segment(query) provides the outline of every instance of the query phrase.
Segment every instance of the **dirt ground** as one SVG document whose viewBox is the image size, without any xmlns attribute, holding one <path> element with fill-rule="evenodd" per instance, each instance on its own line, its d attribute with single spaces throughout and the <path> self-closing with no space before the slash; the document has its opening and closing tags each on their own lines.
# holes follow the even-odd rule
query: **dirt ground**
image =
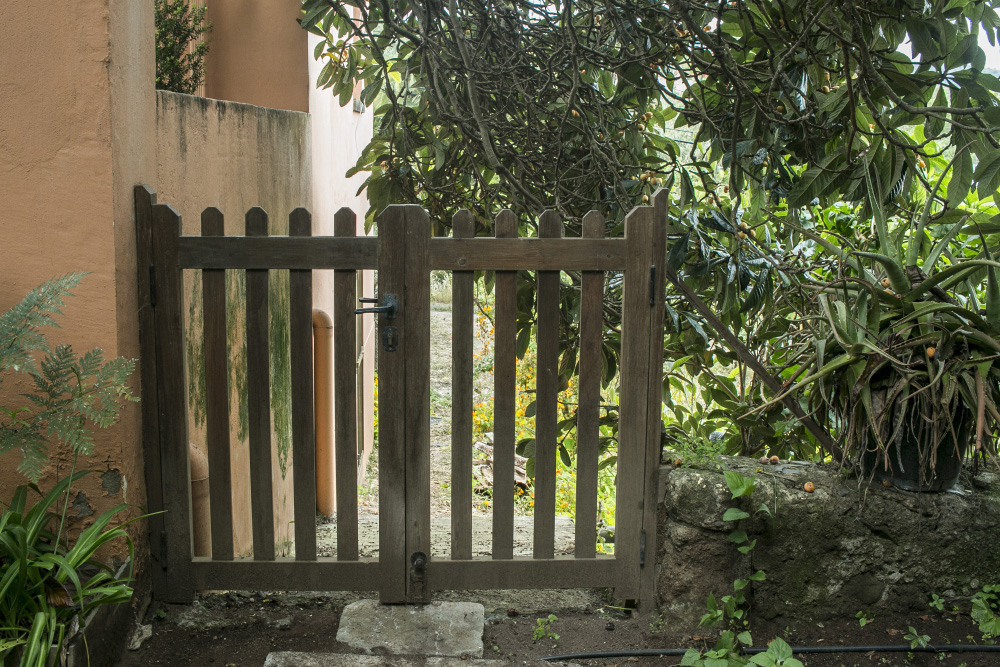
<svg viewBox="0 0 1000 667">
<path fill-rule="evenodd" d="M 152 625 L 153 635 L 136 651 L 128 651 L 118 667 L 139 667 L 144 665 L 260 667 L 271 651 L 350 652 L 349 647 L 336 641 L 336 631 L 343 606 L 354 598 L 317 595 L 258 593 L 229 593 L 202 596 L 194 606 L 164 605 L 151 609 L 146 622 Z M 503 608 L 495 597 L 486 600 L 487 621 L 484 633 L 484 657 L 519 664 L 548 656 L 577 652 L 694 647 L 711 648 L 718 633 L 707 631 L 697 635 L 658 627 L 655 618 L 629 615 L 611 607 L 594 604 L 583 610 Z M 971 619 L 936 612 L 921 616 L 875 618 L 862 628 L 856 619 L 801 627 L 776 627 L 760 622 L 750 627 L 757 645 L 763 646 L 774 637 L 782 637 L 793 646 L 902 645 L 909 625 L 930 636 L 933 645 L 974 643 L 979 635 Z M 992 667 L 1000 663 L 998 654 L 950 653 L 872 653 L 798 655 L 806 667 L 872 667 L 940 665 L 951 667 Z M 680 665 L 681 656 L 573 660 L 580 665 Z M 550 612 L 557 617 L 548 628 L 560 638 L 532 641 L 538 618 L 547 619 Z M 525 601 L 512 592 L 509 601 L 513 606 Z M 464 599 L 483 599 L 472 591 L 463 595 Z"/>
</svg>

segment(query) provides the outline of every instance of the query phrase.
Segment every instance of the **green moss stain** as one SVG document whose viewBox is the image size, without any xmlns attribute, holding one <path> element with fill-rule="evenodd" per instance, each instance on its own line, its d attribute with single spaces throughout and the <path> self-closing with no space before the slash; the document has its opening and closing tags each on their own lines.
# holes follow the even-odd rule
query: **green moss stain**
<svg viewBox="0 0 1000 667">
<path fill-rule="evenodd" d="M 234 392 L 237 400 L 237 438 L 242 444 L 248 441 L 249 420 L 247 397 L 247 352 L 245 330 L 246 308 L 246 287 L 245 272 L 241 270 L 226 270 L 226 283 L 227 349 L 229 362 L 230 392 Z"/>
<path fill-rule="evenodd" d="M 269 360 L 271 381 L 270 394 L 272 426 L 277 447 L 279 465 L 283 479 L 287 476 L 292 438 L 291 424 L 290 279 L 288 270 L 274 270 L 269 274 Z M 245 272 L 241 270 L 226 270 L 226 292 L 227 342 L 231 395 L 236 396 L 237 414 L 237 438 L 242 443 L 247 442 L 249 426 L 247 374 L 246 319 L 246 283 Z M 205 424 L 207 387 L 205 366 L 204 319 L 201 272 L 193 270 L 186 326 L 186 345 L 188 377 L 188 402 L 195 424 L 200 427 Z"/>
<path fill-rule="evenodd" d="M 270 373 L 271 377 L 270 396 L 272 415 L 272 426 L 276 441 L 279 465 L 283 480 L 286 476 L 288 471 L 288 459 L 291 448 L 291 388 L 290 365 L 290 278 L 288 270 L 276 270 L 269 273 L 269 303 Z"/>
<path fill-rule="evenodd" d="M 185 338 L 187 357 L 188 393 L 188 402 L 196 427 L 204 425 L 206 418 L 206 399 L 207 393 L 205 363 L 204 328 L 204 316 L 202 282 L 202 271 L 192 271 L 191 290 L 188 306 L 187 329 Z"/>
</svg>

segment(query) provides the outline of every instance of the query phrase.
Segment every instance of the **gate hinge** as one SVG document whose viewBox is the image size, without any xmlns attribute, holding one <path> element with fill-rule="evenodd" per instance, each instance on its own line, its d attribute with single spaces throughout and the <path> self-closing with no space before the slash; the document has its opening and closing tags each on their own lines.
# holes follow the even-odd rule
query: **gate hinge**
<svg viewBox="0 0 1000 667">
<path fill-rule="evenodd" d="M 646 554 L 646 533 L 643 529 L 640 534 L 639 547 L 639 562 L 640 568 L 644 567 Z"/>
<path fill-rule="evenodd" d="M 163 570 L 167 569 L 168 562 L 167 553 L 167 531 L 160 531 L 160 550 L 159 555 L 160 565 Z"/>
<path fill-rule="evenodd" d="M 655 288 L 656 282 L 655 278 L 656 272 L 656 266 L 651 264 L 650 268 L 649 289 L 649 306 L 655 306 Z"/>
<path fill-rule="evenodd" d="M 156 308 L 156 282 L 155 265 L 151 264 L 149 266 L 149 291 L 150 307 Z"/>
</svg>

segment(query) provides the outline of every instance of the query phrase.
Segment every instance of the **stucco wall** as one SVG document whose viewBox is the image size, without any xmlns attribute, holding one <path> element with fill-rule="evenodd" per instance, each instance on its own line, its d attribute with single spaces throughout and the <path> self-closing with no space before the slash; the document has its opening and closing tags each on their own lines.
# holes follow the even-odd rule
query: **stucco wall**
<svg viewBox="0 0 1000 667">
<path fill-rule="evenodd" d="M 268 213 L 271 234 L 287 234 L 289 213 L 297 206 L 311 207 L 309 117 L 305 114 L 158 91 L 156 111 L 157 178 L 155 182 L 159 202 L 169 203 L 182 214 L 184 234 L 200 234 L 200 214 L 206 207 L 215 206 L 225 214 L 227 235 L 244 235 L 244 213 L 252 206 L 262 206 Z M 237 555 L 248 555 L 252 549 L 249 494 L 249 463 L 245 427 L 245 410 L 242 426 L 239 405 L 241 388 L 231 373 L 232 448 L 231 453 L 235 548 Z M 276 553 L 288 553 L 293 533 L 292 473 L 290 452 L 281 446 L 282 439 L 276 435 L 272 440 L 272 471 Z M 185 292 L 188 302 L 189 352 L 198 353 L 200 323 L 200 284 L 198 272 L 192 271 L 185 274 Z M 235 365 L 241 363 L 240 349 L 245 321 L 245 307 L 233 304 L 229 314 Z M 190 440 L 204 445 L 203 423 L 195 417 L 203 407 L 195 389 L 190 404 Z M 287 272 L 272 272 L 272 295 L 287 294 Z M 285 318 L 276 326 L 287 326 L 287 314 L 272 302 L 272 318 Z M 230 289 L 239 292 L 236 273 L 229 276 Z M 273 409 L 272 424 L 277 422 Z"/>
<path fill-rule="evenodd" d="M 307 34 L 295 21 L 301 16 L 301 0 L 213 0 L 208 3 L 207 19 L 213 22 L 210 51 L 206 59 L 205 95 L 213 98 L 289 110 L 308 111 L 310 80 L 305 67 Z"/>
<path fill-rule="evenodd" d="M 0 15 L 0 219 L 4 231 L 3 262 L 0 272 L 0 311 L 6 311 L 32 288 L 55 275 L 73 271 L 91 271 L 65 309 L 61 329 L 49 331 L 52 343 L 70 343 L 80 352 L 99 346 L 109 356 L 137 356 L 135 265 L 132 235 L 131 186 L 152 176 L 152 146 L 138 139 L 152 124 L 152 94 L 138 91 L 119 96 L 135 82 L 153 80 L 152 3 L 137 3 L 131 0 L 74 1 L 57 13 L 31 0 L 5 0 Z M 120 424 L 97 436 L 94 458 L 80 463 L 106 475 L 90 475 L 79 484 L 83 502 L 69 513 L 75 530 L 88 525 L 100 512 L 123 501 L 140 504 L 145 501 L 137 408 L 127 408 Z M 0 458 L 0 497 L 7 501 L 14 487 L 24 481 L 16 472 L 17 452 Z M 70 457 L 60 452 L 40 484 L 44 489 L 66 473 Z M 25 386 L 4 382 L 0 404 L 23 404 L 16 396 Z M 121 559 L 128 551 L 118 544 L 109 555 Z M 132 531 L 137 537 L 143 530 L 136 524 Z M 137 373 L 131 381 L 138 393 Z"/>
<path fill-rule="evenodd" d="M 365 179 L 364 172 L 345 179 L 346 172 L 353 166 L 372 136 L 373 124 L 371 109 L 358 112 L 354 110 L 354 100 L 344 107 L 339 106 L 337 98 L 329 91 L 310 85 L 309 106 L 312 122 L 313 162 L 312 196 L 318 233 L 333 235 L 333 215 L 342 207 L 351 208 L 358 216 L 357 235 L 365 235 L 365 213 L 370 206 L 364 194 L 358 195 L 357 191 Z M 361 420 L 358 436 L 363 438 L 364 451 L 358 462 L 362 471 L 372 450 L 374 417 L 373 392 L 375 365 L 375 323 L 372 315 L 359 317 L 359 358 L 363 361 L 360 370 L 362 387 L 359 396 Z M 309 34 L 309 80 L 314 84 L 323 63 L 312 59 L 311 54 L 319 39 Z M 362 293 L 366 296 L 374 295 L 374 272 L 367 271 L 362 274 Z M 320 294 L 332 296 L 332 275 L 321 276 L 315 290 Z M 326 307 L 318 302 L 317 307 Z"/>
</svg>

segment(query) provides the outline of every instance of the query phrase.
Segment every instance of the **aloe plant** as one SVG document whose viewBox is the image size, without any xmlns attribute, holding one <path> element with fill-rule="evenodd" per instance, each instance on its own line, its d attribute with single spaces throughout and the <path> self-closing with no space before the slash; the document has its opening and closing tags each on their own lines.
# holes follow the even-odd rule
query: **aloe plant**
<svg viewBox="0 0 1000 667">
<path fill-rule="evenodd" d="M 813 284 L 816 307 L 808 320 L 813 335 L 798 344 L 805 362 L 798 367 L 787 393 L 807 389 L 811 411 L 837 428 L 848 458 L 877 475 L 898 473 L 903 466 L 901 448 L 916 445 L 921 469 L 918 488 L 931 489 L 948 483 L 942 461 L 959 459 L 970 443 L 976 451 L 993 446 L 990 436 L 1000 424 L 1000 285 L 996 274 L 999 266 L 985 237 L 983 214 L 945 208 L 932 217 L 937 193 L 946 179 L 947 168 L 934 184 L 917 219 L 890 231 L 878 197 L 870 197 L 879 253 L 838 248 L 831 251 L 840 263 L 836 277 Z M 955 245 L 978 251 L 972 257 L 952 250 Z"/>
</svg>

